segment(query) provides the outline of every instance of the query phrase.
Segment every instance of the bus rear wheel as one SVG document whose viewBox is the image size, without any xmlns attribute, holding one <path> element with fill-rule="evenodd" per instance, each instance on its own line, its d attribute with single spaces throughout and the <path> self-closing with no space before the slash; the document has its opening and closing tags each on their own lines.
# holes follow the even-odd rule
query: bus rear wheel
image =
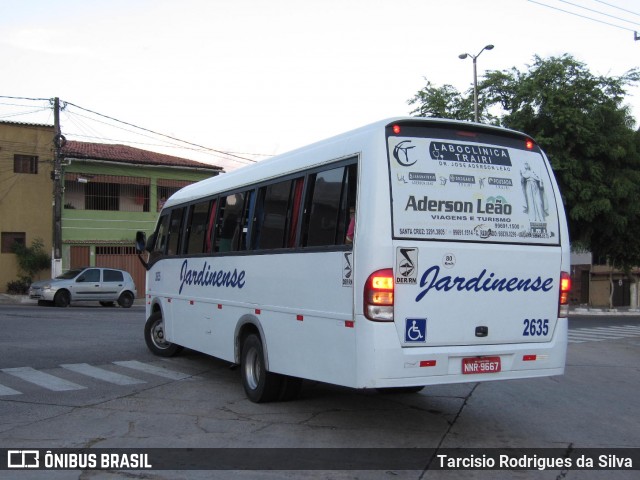
<svg viewBox="0 0 640 480">
<path fill-rule="evenodd" d="M 263 346 L 259 337 L 255 334 L 249 334 L 244 340 L 242 344 L 241 359 L 241 371 L 243 387 L 247 396 L 252 402 L 259 403 L 271 402 L 278 399 L 282 386 L 282 376 L 267 371 Z"/>
<path fill-rule="evenodd" d="M 145 341 L 149 350 L 157 356 L 166 357 L 170 357 L 176 355 L 182 348 L 182 347 L 166 340 L 163 318 L 161 312 L 153 312 L 145 323 L 144 332 Z"/>
</svg>

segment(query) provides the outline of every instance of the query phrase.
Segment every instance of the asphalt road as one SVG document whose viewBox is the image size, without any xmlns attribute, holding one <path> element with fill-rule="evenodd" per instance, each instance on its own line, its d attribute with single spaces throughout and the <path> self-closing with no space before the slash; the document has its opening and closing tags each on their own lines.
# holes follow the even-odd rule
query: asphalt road
<svg viewBox="0 0 640 480">
<path fill-rule="evenodd" d="M 639 386 L 640 380 L 640 316 L 573 316 L 571 320 L 566 375 L 550 378 L 428 387 L 420 393 L 384 395 L 307 381 L 299 401 L 257 405 L 246 400 L 238 373 L 226 363 L 188 350 L 175 358 L 161 359 L 148 352 L 143 340 L 144 308 L 126 309 L 82 305 L 65 309 L 16 305 L 0 305 L 0 448 L 196 448 L 300 448 L 410 448 L 441 449 L 454 448 L 552 448 L 567 455 L 579 448 L 640 448 Z M 134 478 L 167 479 L 221 478 L 454 479 L 637 479 L 638 470 L 588 471 L 557 469 L 542 471 L 437 471 L 430 464 L 419 470 L 385 469 L 372 471 L 127 471 L 123 470 L 24 472 L 8 478 L 29 479 L 97 479 Z"/>
</svg>

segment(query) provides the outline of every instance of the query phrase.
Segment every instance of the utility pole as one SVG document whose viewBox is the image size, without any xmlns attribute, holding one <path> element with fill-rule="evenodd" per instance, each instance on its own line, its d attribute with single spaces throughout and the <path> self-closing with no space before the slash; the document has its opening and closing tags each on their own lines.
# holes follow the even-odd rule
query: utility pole
<svg viewBox="0 0 640 480">
<path fill-rule="evenodd" d="M 66 142 L 65 138 L 61 133 L 60 120 L 59 116 L 60 110 L 60 101 L 58 97 L 53 98 L 54 120 L 54 166 L 52 174 L 53 186 L 53 249 L 51 273 L 53 279 L 62 273 L 62 223 L 61 219 L 62 209 L 62 179 L 61 150 Z"/>
</svg>

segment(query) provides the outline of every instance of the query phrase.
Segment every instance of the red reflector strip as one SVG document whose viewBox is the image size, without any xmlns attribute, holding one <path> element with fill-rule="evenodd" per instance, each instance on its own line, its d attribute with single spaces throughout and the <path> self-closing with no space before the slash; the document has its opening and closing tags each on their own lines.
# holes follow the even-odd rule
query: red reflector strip
<svg viewBox="0 0 640 480">
<path fill-rule="evenodd" d="M 350 328 L 354 328 L 355 322 L 353 321 L 345 321 L 345 327 Z"/>
<path fill-rule="evenodd" d="M 261 310 L 259 309 L 255 309 L 255 314 L 257 315 L 261 314 Z"/>
<path fill-rule="evenodd" d="M 189 303 L 190 305 L 194 305 L 194 301 L 192 300 L 190 300 Z"/>
<path fill-rule="evenodd" d="M 437 361 L 435 360 L 427 360 L 425 361 L 420 361 L 420 367 L 432 367 L 436 366 Z"/>
<path fill-rule="evenodd" d="M 222 304 L 218 304 L 217 307 L 218 309 L 222 309 L 223 308 Z"/>
<path fill-rule="evenodd" d="M 535 361 L 537 359 L 537 355 L 524 355 L 523 357 L 523 361 Z"/>
<path fill-rule="evenodd" d="M 172 301 L 171 297 L 170 299 L 169 297 L 167 300 L 168 303 L 171 303 Z"/>
<path fill-rule="evenodd" d="M 296 318 L 297 321 L 303 321 L 304 319 L 303 315 L 297 315 Z"/>
</svg>

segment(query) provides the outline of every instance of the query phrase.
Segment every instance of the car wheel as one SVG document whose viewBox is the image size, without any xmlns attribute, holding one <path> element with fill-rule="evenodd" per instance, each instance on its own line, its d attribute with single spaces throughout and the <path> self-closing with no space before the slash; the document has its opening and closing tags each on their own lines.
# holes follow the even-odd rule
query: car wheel
<svg viewBox="0 0 640 480">
<path fill-rule="evenodd" d="M 180 346 L 167 341 L 165 337 L 164 328 L 164 322 L 161 312 L 154 312 L 147 320 L 145 324 L 144 331 L 145 342 L 150 351 L 156 355 L 163 357 L 170 357 L 175 355 L 183 348 Z"/>
<path fill-rule="evenodd" d="M 273 401 L 278 399 L 280 395 L 282 386 L 282 376 L 267 371 L 266 366 L 263 346 L 259 337 L 254 334 L 250 334 L 245 339 L 242 345 L 241 362 L 241 371 L 243 387 L 247 396 L 252 402 L 261 403 Z"/>
<path fill-rule="evenodd" d="M 70 293 L 66 290 L 60 290 L 55 294 L 54 299 L 54 304 L 58 307 L 64 308 L 68 306 L 70 303 L 71 298 L 70 297 Z"/>
<path fill-rule="evenodd" d="M 134 301 L 134 298 L 132 293 L 127 291 L 128 292 L 123 292 L 120 296 L 118 300 L 118 304 L 123 308 L 129 308 L 133 305 Z"/>
</svg>

